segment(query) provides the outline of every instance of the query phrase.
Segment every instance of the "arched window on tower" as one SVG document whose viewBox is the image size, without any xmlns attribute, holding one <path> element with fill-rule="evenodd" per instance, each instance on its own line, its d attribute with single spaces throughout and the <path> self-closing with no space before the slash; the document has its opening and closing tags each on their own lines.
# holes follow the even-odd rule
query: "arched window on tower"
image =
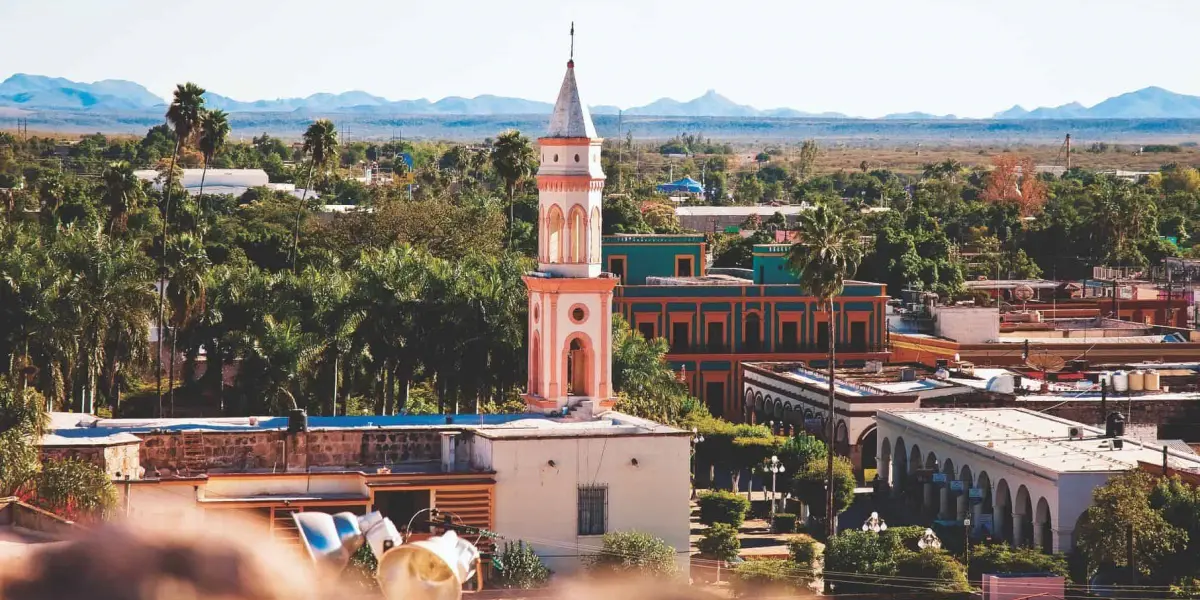
<svg viewBox="0 0 1200 600">
<path fill-rule="evenodd" d="M 593 208 L 589 225 L 589 246 L 590 254 L 588 262 L 597 263 L 601 262 L 602 251 L 601 248 L 601 224 L 602 220 L 599 208 Z"/>
<path fill-rule="evenodd" d="M 586 248 L 585 244 L 587 221 L 585 211 L 577 205 L 571 209 L 568 225 L 569 246 L 567 262 L 574 263 L 584 262 L 586 259 Z"/>
<path fill-rule="evenodd" d="M 575 337 L 570 340 L 566 354 L 566 377 L 567 396 L 591 396 L 595 393 L 591 388 L 591 352 L 586 337 Z"/>
<path fill-rule="evenodd" d="M 561 209 L 557 206 L 552 206 L 550 210 L 548 230 L 548 238 L 546 254 L 546 262 L 551 263 L 558 263 L 562 262 L 562 244 L 564 219 Z"/>
</svg>

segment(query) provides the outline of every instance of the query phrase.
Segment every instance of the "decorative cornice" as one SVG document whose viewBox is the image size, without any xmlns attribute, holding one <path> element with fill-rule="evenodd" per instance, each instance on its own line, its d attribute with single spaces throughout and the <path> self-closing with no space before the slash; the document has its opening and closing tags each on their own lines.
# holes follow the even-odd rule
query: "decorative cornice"
<svg viewBox="0 0 1200 600">
<path fill-rule="evenodd" d="M 586 174 L 578 175 L 537 175 L 538 188 L 540 192 L 603 191 L 605 176 L 598 177 Z"/>
</svg>

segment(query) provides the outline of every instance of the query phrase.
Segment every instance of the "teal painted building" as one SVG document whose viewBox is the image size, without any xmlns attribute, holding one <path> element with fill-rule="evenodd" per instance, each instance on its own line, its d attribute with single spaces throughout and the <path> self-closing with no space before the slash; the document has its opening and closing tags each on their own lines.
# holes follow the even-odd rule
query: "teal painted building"
<svg viewBox="0 0 1200 600">
<path fill-rule="evenodd" d="M 693 393 L 707 404 L 711 412 L 731 420 L 744 420 L 748 415 L 746 405 L 740 401 L 741 363 L 769 361 L 824 361 L 828 342 L 830 313 L 819 309 L 818 302 L 798 286 L 796 277 L 786 265 L 787 244 L 767 244 L 754 247 L 753 269 L 707 269 L 705 237 L 699 235 L 616 235 L 603 238 L 602 252 L 605 269 L 621 279 L 614 293 L 614 309 L 647 337 L 667 337 L 671 348 L 668 358 L 674 370 L 681 372 Z M 883 284 L 847 280 L 844 293 L 833 302 L 839 361 L 886 360 L 886 290 Z"/>
</svg>

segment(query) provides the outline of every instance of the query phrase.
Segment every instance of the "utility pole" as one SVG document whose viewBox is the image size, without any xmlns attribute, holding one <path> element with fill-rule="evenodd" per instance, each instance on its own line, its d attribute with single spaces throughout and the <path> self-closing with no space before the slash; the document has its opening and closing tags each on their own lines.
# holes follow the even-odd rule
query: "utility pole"
<svg viewBox="0 0 1200 600">
<path fill-rule="evenodd" d="M 1071 160 L 1071 137 L 1070 133 L 1067 133 L 1065 138 L 1066 158 L 1066 170 L 1070 171 L 1072 167 Z"/>
</svg>

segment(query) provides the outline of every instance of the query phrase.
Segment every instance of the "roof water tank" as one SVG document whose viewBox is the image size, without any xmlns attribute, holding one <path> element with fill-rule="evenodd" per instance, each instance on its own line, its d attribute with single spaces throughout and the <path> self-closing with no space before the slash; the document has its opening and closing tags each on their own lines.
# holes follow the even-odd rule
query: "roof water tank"
<svg viewBox="0 0 1200 600">
<path fill-rule="evenodd" d="M 1003 374 L 991 378 L 988 382 L 986 386 L 987 391 L 1005 394 L 1010 394 L 1014 393 L 1014 381 L 1012 375 Z"/>
<path fill-rule="evenodd" d="M 1114 392 L 1126 392 L 1129 388 L 1129 377 L 1124 371 L 1117 371 L 1112 376 L 1112 384 Z"/>
<path fill-rule="evenodd" d="M 1140 370 L 1135 370 L 1129 373 L 1129 390 L 1132 392 L 1139 392 L 1145 390 L 1145 373 Z"/>
<path fill-rule="evenodd" d="M 1155 370 L 1148 370 L 1145 375 L 1145 390 L 1147 391 L 1156 392 L 1160 390 L 1161 383 L 1160 374 Z"/>
</svg>

